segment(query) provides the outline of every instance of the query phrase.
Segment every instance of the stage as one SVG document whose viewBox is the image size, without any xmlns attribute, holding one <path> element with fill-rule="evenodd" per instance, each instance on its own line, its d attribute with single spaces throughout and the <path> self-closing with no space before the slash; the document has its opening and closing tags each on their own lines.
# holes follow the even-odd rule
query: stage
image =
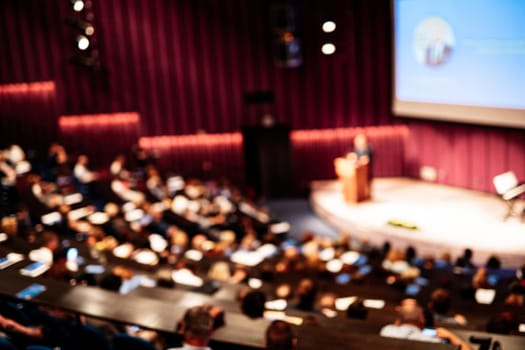
<svg viewBox="0 0 525 350">
<path fill-rule="evenodd" d="M 355 237 L 368 239 L 372 243 L 381 245 L 387 240 L 395 247 L 403 249 L 409 245 L 415 247 L 419 255 L 432 254 L 437 257 L 447 252 L 451 254 L 453 259 L 462 254 L 465 248 L 471 248 L 474 253 L 473 259 L 476 264 L 484 264 L 490 255 L 495 254 L 500 258 L 504 267 L 516 267 L 525 264 L 525 223 L 515 216 L 503 221 L 508 206 L 496 195 L 484 193 L 406 178 L 376 178 L 372 184 L 372 200 L 355 204 L 349 204 L 344 201 L 340 183 L 336 180 L 312 182 L 310 200 L 315 212 L 334 226 L 341 232 L 347 232 Z M 388 224 L 390 220 L 417 227 L 413 229 Z M 525 201 L 520 201 L 515 207 L 521 211 L 525 207 Z"/>
</svg>

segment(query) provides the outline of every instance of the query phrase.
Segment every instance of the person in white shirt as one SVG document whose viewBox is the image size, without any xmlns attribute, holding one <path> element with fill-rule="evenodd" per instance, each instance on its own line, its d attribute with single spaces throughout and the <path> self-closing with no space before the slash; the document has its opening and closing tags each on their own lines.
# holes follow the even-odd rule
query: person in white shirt
<svg viewBox="0 0 525 350">
<path fill-rule="evenodd" d="M 396 309 L 398 313 L 398 318 L 394 324 L 389 324 L 383 327 L 380 332 L 380 335 L 386 337 L 438 343 L 441 342 L 448 341 L 452 344 L 460 346 L 460 350 L 472 350 L 469 344 L 455 334 L 444 328 L 438 328 L 435 330 L 435 334 L 430 335 L 423 332 L 424 318 L 423 310 L 417 303 L 416 299 L 404 299 L 401 304 Z"/>
<path fill-rule="evenodd" d="M 98 176 L 96 172 L 91 171 L 88 167 L 89 160 L 86 155 L 83 154 L 78 156 L 77 161 L 74 167 L 73 173 L 75 177 L 79 182 L 83 184 L 87 184 L 91 183 L 96 180 L 97 180 Z"/>
<path fill-rule="evenodd" d="M 212 350 L 208 345 L 213 327 L 213 319 L 208 309 L 203 306 L 196 306 L 187 310 L 180 325 L 180 329 L 184 337 L 183 346 L 178 348 L 170 348 L 166 350 Z"/>
</svg>

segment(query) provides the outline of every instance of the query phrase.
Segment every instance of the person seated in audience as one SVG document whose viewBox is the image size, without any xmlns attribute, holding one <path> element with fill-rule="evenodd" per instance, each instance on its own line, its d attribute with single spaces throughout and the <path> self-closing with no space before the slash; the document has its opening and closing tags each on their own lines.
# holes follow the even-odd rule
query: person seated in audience
<svg viewBox="0 0 525 350">
<path fill-rule="evenodd" d="M 179 325 L 179 330 L 183 336 L 183 346 L 176 348 L 170 348 L 166 350 L 212 350 L 208 345 L 213 329 L 213 317 L 208 307 L 202 306 L 196 306 L 187 310 Z"/>
<path fill-rule="evenodd" d="M 145 194 L 132 188 L 130 180 L 126 178 L 121 171 L 111 182 L 111 188 L 114 193 L 122 200 L 126 202 L 131 202 L 138 206 L 144 203 L 145 199 Z"/>
<path fill-rule="evenodd" d="M 88 166 L 89 160 L 88 156 L 84 154 L 78 155 L 77 161 L 73 169 L 73 175 L 78 183 L 78 189 L 81 194 L 88 199 L 94 200 L 99 198 L 97 187 L 97 181 L 99 177 L 98 173 L 90 170 Z"/>
<path fill-rule="evenodd" d="M 288 283 L 281 283 L 276 286 L 274 290 L 274 294 L 276 298 L 281 299 L 289 300 L 293 298 L 293 291 L 292 286 Z"/>
<path fill-rule="evenodd" d="M 55 142 L 50 145 L 48 152 L 48 157 L 44 166 L 42 177 L 47 182 L 56 182 L 59 175 L 62 173 L 68 172 L 69 167 L 68 162 L 68 156 L 65 148 L 61 145 Z"/>
<path fill-rule="evenodd" d="M 398 317 L 394 324 L 390 324 L 383 327 L 380 332 L 380 335 L 386 337 L 397 338 L 438 343 L 439 342 L 447 341 L 460 347 L 460 350 L 472 350 L 469 344 L 455 334 L 444 328 L 436 328 L 436 335 L 428 335 L 423 332 L 424 320 L 424 315 L 423 310 L 417 303 L 416 299 L 404 299 L 396 309 L 398 313 Z"/>
<path fill-rule="evenodd" d="M 52 307 L 42 306 L 38 306 L 22 303 L 16 304 L 6 303 L 2 305 L 2 313 L 0 316 L 0 329 L 7 333 L 9 337 L 20 349 L 24 349 L 27 345 L 39 346 L 47 346 L 51 348 L 61 348 L 66 349 L 71 343 L 76 322 L 78 316 L 62 310 Z"/>
<path fill-rule="evenodd" d="M 54 183 L 42 181 L 41 177 L 36 174 L 32 174 L 28 179 L 31 186 L 31 193 L 39 202 L 43 204 L 48 208 L 55 208 L 63 203 L 63 197 L 58 191 L 57 187 Z"/>
<path fill-rule="evenodd" d="M 26 160 L 26 156 L 24 150 L 20 146 L 16 144 L 11 144 L 6 151 L 6 158 L 11 166 L 15 169 L 17 175 L 27 174 L 32 168 L 31 163 Z"/>
<path fill-rule="evenodd" d="M 517 307 L 523 307 L 525 304 L 524 299 L 525 301 L 525 287 L 521 285 L 518 281 L 514 281 L 509 284 L 508 289 L 508 293 L 509 293 L 505 299 L 504 304 L 507 305 Z"/>
<path fill-rule="evenodd" d="M 313 279 L 309 278 L 304 278 L 300 280 L 300 281 L 296 289 L 295 294 L 297 296 L 298 300 L 297 304 L 294 306 L 298 309 L 304 311 L 313 311 L 317 296 L 318 288 L 317 283 Z"/>
<path fill-rule="evenodd" d="M 184 231 L 175 226 L 170 226 L 167 231 L 167 235 L 170 239 L 171 245 L 171 252 L 177 257 L 183 253 L 187 249 L 189 242 L 188 234 Z"/>
<path fill-rule="evenodd" d="M 250 290 L 243 296 L 241 296 L 241 307 L 242 313 L 249 317 L 253 319 L 262 318 L 264 314 L 265 309 L 266 297 L 265 293 L 259 290 Z"/>
<path fill-rule="evenodd" d="M 467 323 L 466 317 L 460 314 L 456 314 L 452 316 L 449 315 L 451 304 L 452 299 L 448 290 L 441 288 L 437 288 L 432 292 L 431 297 L 427 305 L 427 309 L 425 311 L 425 326 L 428 328 L 433 328 L 437 322 L 438 323 L 455 324 L 464 325 Z"/>
<path fill-rule="evenodd" d="M 55 232 L 49 231 L 44 231 L 41 235 L 42 244 L 40 248 L 30 251 L 29 255 L 28 255 L 31 260 L 41 262 L 48 265 L 52 266 L 54 259 L 54 255 L 60 246 L 60 241 L 58 236 Z"/>
<path fill-rule="evenodd" d="M 207 277 L 213 280 L 227 282 L 231 280 L 232 276 L 229 263 L 224 261 L 215 261 L 210 267 L 207 274 Z"/>
<path fill-rule="evenodd" d="M 0 150 L 0 186 L 15 186 L 16 184 L 16 170 L 6 157 L 5 152 Z"/>
<path fill-rule="evenodd" d="M 78 157 L 73 169 L 73 174 L 80 183 L 84 184 L 88 184 L 93 182 L 98 179 L 98 175 L 96 172 L 92 171 L 88 168 L 89 159 L 87 155 L 81 153 Z"/>
<path fill-rule="evenodd" d="M 43 331 L 42 327 L 28 327 L 19 323 L 12 319 L 5 317 L 0 313 L 0 331 L 5 332 L 9 334 L 17 334 L 17 335 L 31 338 L 36 339 L 43 339 Z"/>
<path fill-rule="evenodd" d="M 114 178 L 119 176 L 123 178 L 130 179 L 130 172 L 125 168 L 126 158 L 123 154 L 118 154 L 115 158 L 110 165 L 110 170 L 109 168 L 110 175 L 113 179 Z"/>
<path fill-rule="evenodd" d="M 134 163 L 137 175 L 140 179 L 144 179 L 146 168 L 151 165 L 154 166 L 156 162 L 154 155 L 138 145 L 132 145 L 132 151 Z"/>
<path fill-rule="evenodd" d="M 501 260 L 495 255 L 491 255 L 488 259 L 486 263 L 485 267 L 490 270 L 497 270 L 501 268 Z"/>
<path fill-rule="evenodd" d="M 476 271 L 472 278 L 472 287 L 476 290 L 482 288 L 491 288 L 491 285 L 488 279 L 488 272 L 486 268 L 482 267 L 481 267 L 476 270 Z"/>
<path fill-rule="evenodd" d="M 275 320 L 270 323 L 266 330 L 265 337 L 265 349 L 272 350 L 291 350 L 295 348 L 297 343 L 297 339 L 290 325 L 282 320 Z"/>
<path fill-rule="evenodd" d="M 368 316 L 368 308 L 366 308 L 364 304 L 364 300 L 360 299 L 357 299 L 357 300 L 350 304 L 347 309 L 346 312 L 347 317 L 350 318 L 358 319 L 362 320 L 366 320 Z"/>
<path fill-rule="evenodd" d="M 418 267 L 411 265 L 410 261 L 408 261 L 405 250 L 391 249 L 387 254 L 381 265 L 383 272 L 389 275 L 387 283 L 398 289 L 403 290 L 405 289 L 407 284 L 411 283 L 414 279 L 420 276 L 421 272 Z"/>
<path fill-rule="evenodd" d="M 25 203 L 21 203 L 18 207 L 16 214 L 17 224 L 17 235 L 25 239 L 30 243 L 34 236 L 34 225 L 28 208 Z"/>
<path fill-rule="evenodd" d="M 515 282 L 517 284 L 522 287 L 525 292 L 525 264 L 517 269 L 516 270 L 515 275 L 511 283 Z"/>
<path fill-rule="evenodd" d="M 473 264 L 472 259 L 473 253 L 471 249 L 467 248 L 466 248 L 462 256 L 457 258 L 455 265 L 456 267 L 465 268 L 472 268 L 476 265 Z"/>
<path fill-rule="evenodd" d="M 490 333 L 502 334 L 507 335 L 519 335 L 519 324 L 520 324 L 518 315 L 514 312 L 508 311 L 502 311 L 489 319 L 486 325 L 486 331 Z"/>
<path fill-rule="evenodd" d="M 9 213 L 12 213 L 16 211 L 16 206 L 18 201 L 16 195 L 16 186 L 17 176 L 16 171 L 14 167 L 9 161 L 2 150 L 0 152 L 0 206 L 1 204 L 0 210 L 3 209 Z"/>
<path fill-rule="evenodd" d="M 146 187 L 151 195 L 157 200 L 162 200 L 168 197 L 169 195 L 168 189 L 157 168 L 151 165 L 146 168 Z"/>
</svg>

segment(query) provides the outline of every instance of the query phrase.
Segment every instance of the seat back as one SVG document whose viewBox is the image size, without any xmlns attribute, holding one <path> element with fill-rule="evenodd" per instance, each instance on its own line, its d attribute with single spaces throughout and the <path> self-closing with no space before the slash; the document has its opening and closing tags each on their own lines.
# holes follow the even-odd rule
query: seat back
<svg viewBox="0 0 525 350">
<path fill-rule="evenodd" d="M 155 346 L 152 343 L 138 337 L 131 336 L 123 333 L 122 334 L 118 334 L 113 337 L 112 342 L 113 346 L 113 350 L 131 350 L 129 349 L 138 350 L 156 350 Z"/>
<path fill-rule="evenodd" d="M 7 339 L 3 338 L 0 338 L 0 350 L 15 350 L 17 349 L 16 346 Z"/>
<path fill-rule="evenodd" d="M 502 195 L 513 188 L 514 188 L 519 184 L 516 176 L 514 172 L 513 171 L 509 171 L 498 175 L 493 178 L 493 183 L 495 187 L 498 194 Z"/>
</svg>

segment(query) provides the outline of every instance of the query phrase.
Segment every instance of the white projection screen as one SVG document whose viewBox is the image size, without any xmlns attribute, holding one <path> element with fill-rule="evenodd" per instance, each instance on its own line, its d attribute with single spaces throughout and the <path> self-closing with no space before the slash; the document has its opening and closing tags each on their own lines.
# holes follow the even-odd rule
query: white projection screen
<svg viewBox="0 0 525 350">
<path fill-rule="evenodd" d="M 484 124 L 525 129 L 525 0 L 392 0 L 393 38 L 393 113 L 397 116 L 452 121 L 464 123 Z"/>
</svg>

